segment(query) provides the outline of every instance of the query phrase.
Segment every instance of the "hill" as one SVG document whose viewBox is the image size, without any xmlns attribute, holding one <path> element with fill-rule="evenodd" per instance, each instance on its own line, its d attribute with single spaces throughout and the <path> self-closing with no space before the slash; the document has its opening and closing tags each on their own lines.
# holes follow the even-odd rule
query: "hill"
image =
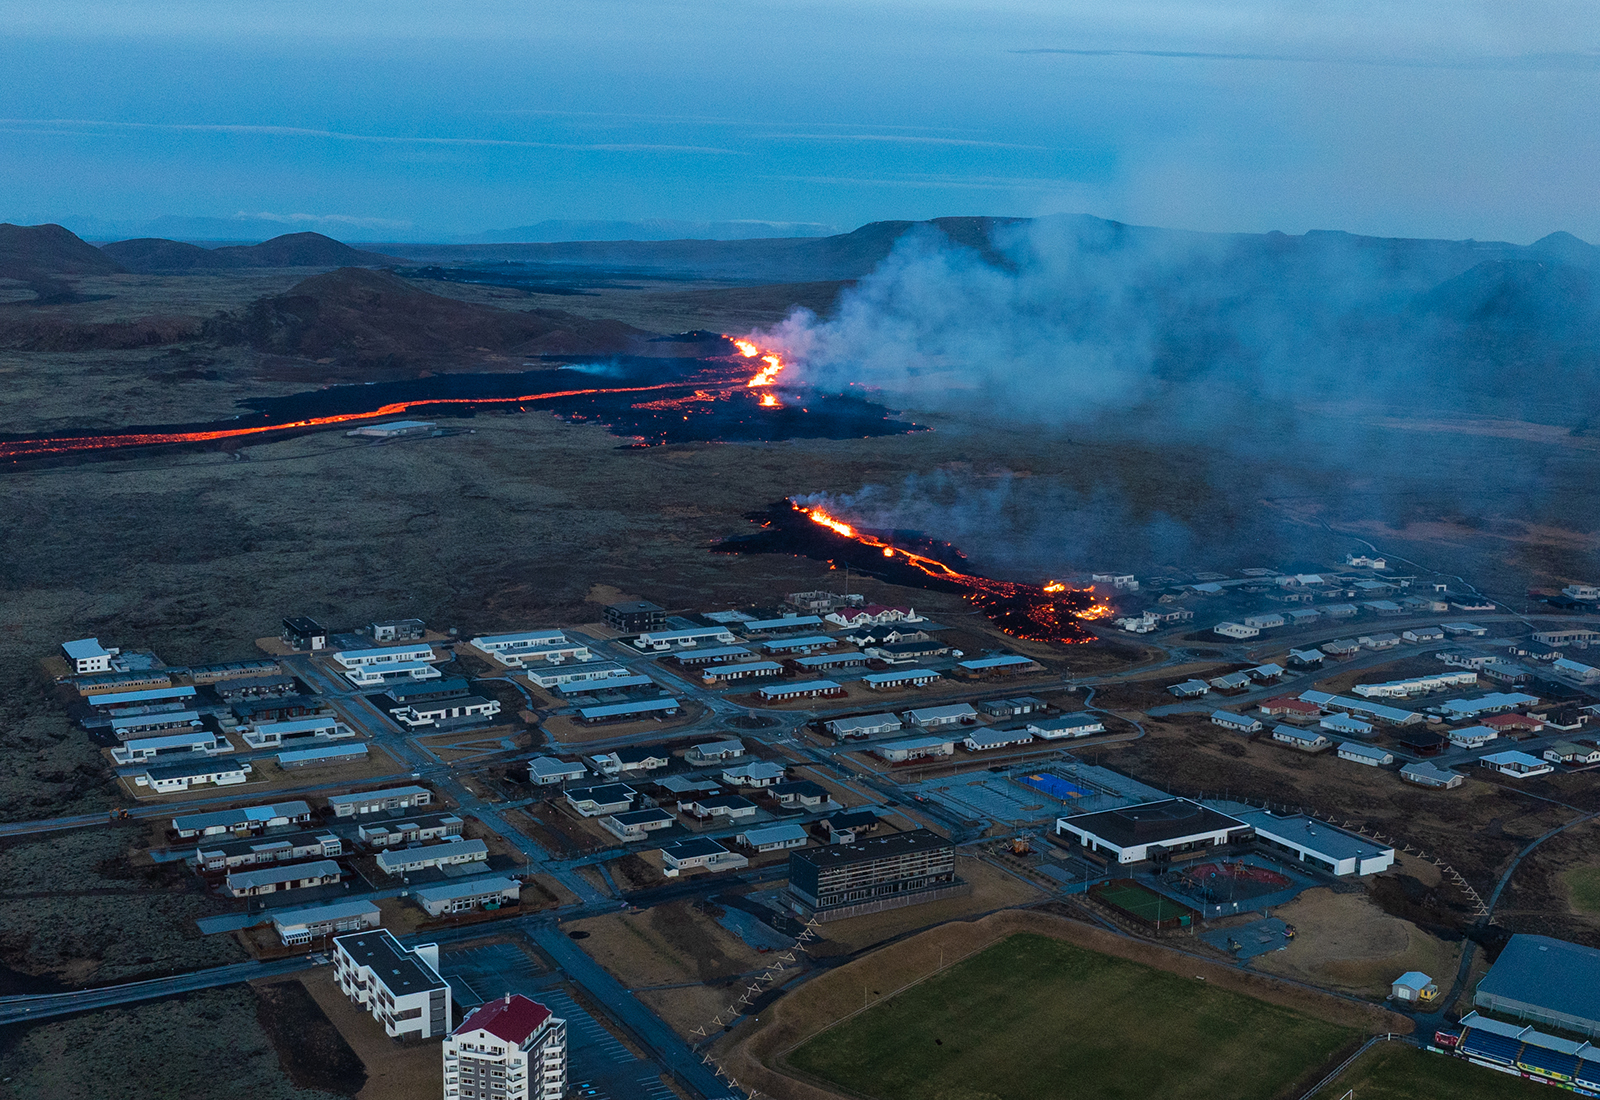
<svg viewBox="0 0 1600 1100">
<path fill-rule="evenodd" d="M 210 249 L 186 243 L 158 238 L 144 238 L 110 243 L 101 247 L 101 251 L 127 270 L 150 274 L 166 274 L 250 268 L 285 267 L 365 267 L 392 265 L 396 260 L 379 254 L 356 249 L 319 233 L 303 232 L 282 235 L 254 245 L 235 245 Z"/>
<path fill-rule="evenodd" d="M 452 361 L 473 353 L 526 355 L 622 353 L 652 335 L 617 321 L 586 319 L 558 310 L 507 311 L 481 306 L 431 294 L 391 274 L 358 268 L 343 268 L 299 282 L 285 294 L 263 297 L 237 313 L 223 313 L 206 325 L 206 336 L 222 344 L 240 344 L 283 355 L 394 367 Z"/>
<path fill-rule="evenodd" d="M 115 259 L 83 241 L 64 227 L 53 224 L 28 226 L 0 223 L 0 279 L 10 279 L 29 285 L 40 298 L 60 297 L 71 289 L 62 279 L 75 276 L 116 274 L 124 270 Z"/>
</svg>

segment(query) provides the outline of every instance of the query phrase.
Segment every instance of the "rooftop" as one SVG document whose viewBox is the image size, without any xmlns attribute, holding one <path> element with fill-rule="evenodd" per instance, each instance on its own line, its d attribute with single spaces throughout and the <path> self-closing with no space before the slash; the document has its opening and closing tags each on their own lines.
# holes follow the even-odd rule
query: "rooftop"
<svg viewBox="0 0 1600 1100">
<path fill-rule="evenodd" d="M 521 995 L 508 993 L 503 997 L 487 1002 L 471 1012 L 451 1034 L 457 1036 L 479 1030 L 487 1031 L 506 1042 L 519 1047 L 538 1031 L 553 1014 L 546 1006 Z"/>
<path fill-rule="evenodd" d="M 1541 935 L 1517 934 L 1510 938 L 1488 974 L 1477 985 L 1478 994 L 1540 1007 L 1559 1014 L 1585 1020 L 1600 1021 L 1600 950 Z"/>
<path fill-rule="evenodd" d="M 379 909 L 368 899 L 350 899 L 322 905 L 279 909 L 272 910 L 270 916 L 275 925 L 282 927 L 345 919 L 357 916 L 378 915 Z"/>
<path fill-rule="evenodd" d="M 884 858 L 889 858 L 918 852 L 953 848 L 949 841 L 926 829 L 917 830 L 863 839 L 849 845 L 834 845 L 797 851 L 791 855 L 791 860 L 801 860 L 821 869 Z"/>
<path fill-rule="evenodd" d="M 1373 855 L 1390 850 L 1387 846 L 1302 815 L 1276 815 L 1264 810 L 1241 812 L 1236 816 L 1245 823 L 1255 827 L 1258 833 L 1266 833 L 1290 839 L 1304 846 L 1314 848 L 1321 853 L 1339 860 Z"/>
<path fill-rule="evenodd" d="M 486 894 L 503 892 L 512 888 L 520 889 L 521 883 L 516 879 L 504 876 L 495 876 L 468 881 L 448 883 L 415 889 L 411 892 L 416 898 L 431 902 L 446 901 L 466 897 L 475 897 Z"/>
<path fill-rule="evenodd" d="M 421 993 L 447 987 L 445 981 L 428 963 L 413 952 L 405 950 L 388 930 L 379 929 L 371 932 L 354 933 L 334 938 L 334 944 L 358 964 L 371 969 L 381 982 L 396 996 Z"/>
<path fill-rule="evenodd" d="M 1245 823 L 1236 818 L 1184 799 L 1168 799 L 1124 808 L 1069 816 L 1065 821 L 1118 847 L 1129 847 L 1243 827 Z"/>
<path fill-rule="evenodd" d="M 723 845 L 708 837 L 694 837 L 663 846 L 662 852 L 679 859 L 713 855 L 728 851 Z"/>
</svg>

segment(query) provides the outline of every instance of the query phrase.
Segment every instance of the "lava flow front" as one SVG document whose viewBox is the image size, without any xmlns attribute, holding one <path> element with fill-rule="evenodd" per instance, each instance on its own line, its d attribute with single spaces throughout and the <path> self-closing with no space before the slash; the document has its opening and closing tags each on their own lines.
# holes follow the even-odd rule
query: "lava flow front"
<svg viewBox="0 0 1600 1100">
<path fill-rule="evenodd" d="M 963 572 L 930 554 L 964 563 L 964 556 L 954 547 L 884 532 L 866 532 L 816 507 L 806 507 L 789 499 L 749 518 L 762 523 L 762 530 L 750 536 L 725 540 L 713 549 L 722 552 L 785 552 L 844 565 L 882 577 L 892 583 L 929 590 L 959 593 L 976 606 L 1002 631 L 1020 638 L 1069 644 L 1090 641 L 1095 637 L 1083 624 L 1113 614 L 1110 606 L 1095 599 L 1093 588 L 1075 589 L 1055 580 L 1040 586 L 1000 580 Z M 920 550 L 907 549 L 906 541 L 916 542 Z"/>
</svg>

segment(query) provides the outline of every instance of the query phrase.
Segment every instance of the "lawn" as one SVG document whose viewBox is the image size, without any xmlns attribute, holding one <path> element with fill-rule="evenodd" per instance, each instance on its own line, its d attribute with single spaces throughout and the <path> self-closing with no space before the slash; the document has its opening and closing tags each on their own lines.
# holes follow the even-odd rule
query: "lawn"
<svg viewBox="0 0 1600 1100">
<path fill-rule="evenodd" d="M 1064 1095 L 1091 1096 L 1101 1100 L 1267 1100 L 1323 1065 L 1359 1034 L 1354 1030 L 1186 978 L 1033 934 L 1018 934 L 817 1036 L 788 1055 L 790 1065 L 856 1092 L 886 1100 L 1053 1100 Z"/>
<path fill-rule="evenodd" d="M 1563 876 L 1569 891 L 1572 907 L 1580 912 L 1593 913 L 1600 912 L 1600 867 L 1585 866 L 1571 869 Z"/>
<path fill-rule="evenodd" d="M 1525 1097 L 1571 1095 L 1560 1092 L 1551 1095 L 1546 1086 L 1481 1067 L 1456 1058 L 1424 1051 L 1398 1043 L 1383 1043 L 1367 1052 L 1339 1078 L 1317 1094 L 1315 1100 L 1337 1100 L 1353 1089 L 1358 1100 L 1438 1100 L 1444 1096 L 1454 1100 L 1517 1100 Z"/>
</svg>

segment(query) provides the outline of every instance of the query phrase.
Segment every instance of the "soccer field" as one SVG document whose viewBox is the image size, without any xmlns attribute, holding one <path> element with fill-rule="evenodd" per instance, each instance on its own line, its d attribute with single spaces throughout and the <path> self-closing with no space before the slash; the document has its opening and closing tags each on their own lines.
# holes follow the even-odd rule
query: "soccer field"
<svg viewBox="0 0 1600 1100">
<path fill-rule="evenodd" d="M 1550 1092 L 1549 1087 L 1444 1055 L 1435 1054 L 1397 1043 L 1384 1043 L 1366 1052 L 1342 1076 L 1320 1091 L 1313 1100 L 1337 1100 L 1353 1089 L 1357 1100 L 1503 1100 L 1571 1095 L 1562 1091 Z"/>
<path fill-rule="evenodd" d="M 1109 1100 L 1267 1100 L 1319 1067 L 1359 1034 L 1355 1030 L 1172 974 L 1033 934 L 1018 934 L 992 946 L 927 981 L 817 1036 L 787 1056 L 792 1067 L 880 1100 L 1053 1100 L 1074 1095 Z"/>
</svg>

